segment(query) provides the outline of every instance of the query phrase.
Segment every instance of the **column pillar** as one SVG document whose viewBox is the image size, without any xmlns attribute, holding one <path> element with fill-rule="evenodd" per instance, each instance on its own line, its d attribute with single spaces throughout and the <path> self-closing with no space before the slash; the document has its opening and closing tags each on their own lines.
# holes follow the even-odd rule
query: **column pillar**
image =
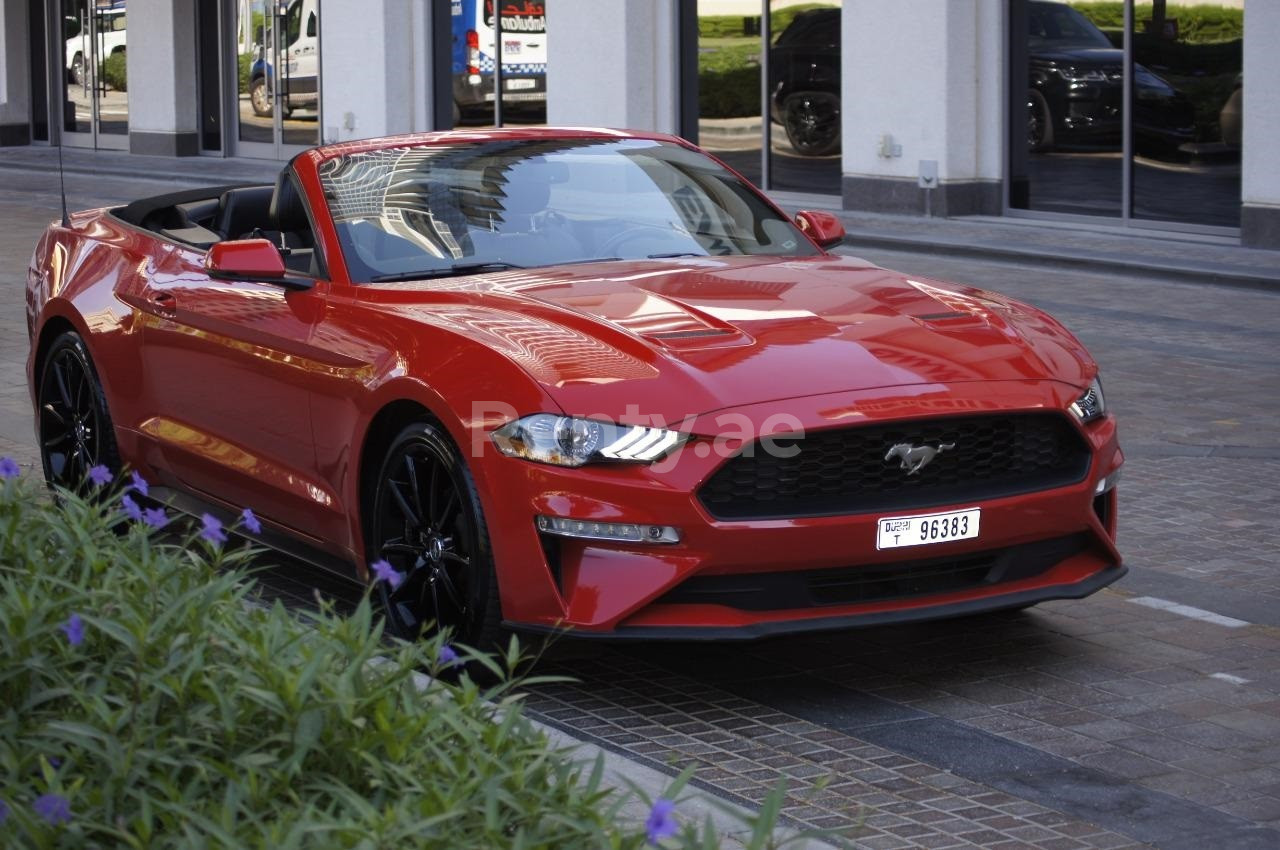
<svg viewBox="0 0 1280 850">
<path fill-rule="evenodd" d="M 359 2 L 323 2 L 321 8 L 321 82 L 323 139 L 329 142 L 425 130 L 431 127 L 429 95 L 431 74 L 430 47 L 430 9 L 418 0 L 363 0 Z"/>
<path fill-rule="evenodd" d="M 555 0 L 547 7 L 547 112 L 549 124 L 609 127 L 675 133 L 677 125 L 676 71 L 677 65 L 675 3 L 670 0 Z"/>
<path fill-rule="evenodd" d="M 945 3 L 902 3 L 897 0 L 844 0 L 842 20 L 842 141 L 843 207 L 853 210 L 944 216 L 975 214 L 999 215 L 1003 209 L 1004 113 L 1001 101 L 1006 71 L 1004 0 L 949 0 Z M 937 171 L 934 189 L 920 188 L 919 176 Z"/>
<path fill-rule="evenodd" d="M 1245 4 L 1244 67 L 1243 80 L 1242 198 L 1241 237 L 1245 246 L 1280 250 L 1280 172 L 1274 162 L 1275 140 L 1280 133 L 1280 97 L 1269 81 L 1280 79 L 1280 53 L 1275 47 L 1280 41 L 1280 4 L 1263 0 L 1250 0 Z"/>
<path fill-rule="evenodd" d="M 0 0 L 0 146 L 25 145 L 30 143 L 30 102 L 29 31 L 26 0 Z"/>
<path fill-rule="evenodd" d="M 198 95 L 196 81 L 197 58 L 194 0 L 129 0 L 127 16 L 127 76 L 129 111 L 129 151 L 138 154 L 174 156 L 196 155 L 199 151 L 198 120 Z"/>
</svg>

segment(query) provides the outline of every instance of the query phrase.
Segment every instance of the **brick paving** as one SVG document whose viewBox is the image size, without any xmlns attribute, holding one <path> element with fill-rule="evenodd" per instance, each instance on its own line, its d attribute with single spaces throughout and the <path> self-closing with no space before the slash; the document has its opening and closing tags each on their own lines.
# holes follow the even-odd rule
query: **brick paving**
<svg viewBox="0 0 1280 850">
<path fill-rule="evenodd" d="M 1121 544 L 1134 573 L 1118 585 L 1084 601 L 1049 603 L 1023 613 L 734 645 L 605 646 L 562 641 L 550 649 L 545 671 L 570 673 L 578 681 L 533 688 L 527 697 L 534 716 L 670 773 L 691 765 L 703 786 L 751 806 L 785 778 L 790 823 L 839 830 L 861 847 L 999 847 L 1278 846 L 1280 833 L 1280 573 L 1274 522 L 1280 498 L 1280 432 L 1273 421 L 1280 402 L 1280 294 L 901 254 L 867 254 L 893 268 L 984 285 L 1047 307 L 1085 340 L 1102 365 L 1109 400 L 1120 415 L 1128 460 L 1121 488 Z M 36 235 L 58 207 L 48 177 L 16 179 L 9 171 L 11 189 L 0 201 L 0 289 L 8 299 L 0 342 L 0 451 L 29 464 L 36 461 L 23 366 L 28 346 L 20 306 L 25 264 Z M 1155 596 L 1249 621 L 1236 629 L 1133 604 L 1134 596 Z M 81 179 L 79 205 L 107 202 L 139 191 L 138 181 L 104 179 L 86 191 Z M 286 580 L 284 594 L 308 595 Z"/>
</svg>

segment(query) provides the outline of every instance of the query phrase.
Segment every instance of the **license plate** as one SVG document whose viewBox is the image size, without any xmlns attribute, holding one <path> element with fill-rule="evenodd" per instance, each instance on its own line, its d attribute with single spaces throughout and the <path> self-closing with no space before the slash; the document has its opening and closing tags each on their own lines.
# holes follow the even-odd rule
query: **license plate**
<svg viewBox="0 0 1280 850">
<path fill-rule="evenodd" d="M 520 54 L 522 50 L 522 42 L 515 40 L 504 41 L 504 54 L 507 55 Z"/>
<path fill-rule="evenodd" d="M 531 89 L 536 86 L 536 81 L 532 79 L 509 79 L 504 81 L 505 89 L 512 90 Z"/>
<path fill-rule="evenodd" d="M 878 522 L 877 550 L 942 543 L 954 540 L 978 538 L 981 509 L 974 508 L 966 510 L 920 515 L 881 518 Z"/>
</svg>

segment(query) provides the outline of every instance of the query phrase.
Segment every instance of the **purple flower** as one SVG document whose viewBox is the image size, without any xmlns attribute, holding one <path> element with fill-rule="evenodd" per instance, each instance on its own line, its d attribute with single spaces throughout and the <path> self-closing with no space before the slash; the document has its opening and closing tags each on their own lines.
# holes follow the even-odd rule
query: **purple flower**
<svg viewBox="0 0 1280 850">
<path fill-rule="evenodd" d="M 10 811 L 8 804 L 4 801 L 0 799 L 0 825 L 2 825 L 8 818 Z"/>
<path fill-rule="evenodd" d="M 113 474 L 107 466 L 100 464 L 90 468 L 88 472 L 88 477 L 95 486 L 101 487 L 110 483 L 113 479 Z"/>
<path fill-rule="evenodd" d="M 260 523 L 251 509 L 246 507 L 242 512 L 240 520 L 240 524 L 249 532 L 255 534 L 261 533 L 262 528 Z"/>
<path fill-rule="evenodd" d="M 220 521 L 215 517 L 205 512 L 201 517 L 203 526 L 200 536 L 207 542 L 216 546 L 226 542 L 227 536 Z"/>
<path fill-rule="evenodd" d="M 386 560 L 379 559 L 371 564 L 371 568 L 377 579 L 388 583 L 393 590 L 397 588 L 403 580 L 404 576 L 393 568 Z"/>
<path fill-rule="evenodd" d="M 168 519 L 163 508 L 155 507 L 157 508 L 149 508 L 144 511 L 143 518 L 144 522 L 153 529 L 161 529 L 167 524 Z"/>
<path fill-rule="evenodd" d="M 126 494 L 121 497 L 121 504 L 127 517 L 134 522 L 139 522 L 143 520 L 143 514 L 142 510 L 132 497 Z"/>
<path fill-rule="evenodd" d="M 149 486 L 145 479 L 135 470 L 131 472 L 131 487 L 144 497 L 149 495 Z"/>
<path fill-rule="evenodd" d="M 450 646 L 446 644 L 441 646 L 438 655 L 437 661 L 442 666 L 449 667 L 456 666 L 461 663 L 460 659 L 456 651 Z"/>
<path fill-rule="evenodd" d="M 37 814 L 50 824 L 55 825 L 66 823 L 72 819 L 69 802 L 66 798 L 56 794 L 46 794 L 37 798 L 33 803 L 33 807 Z"/>
<path fill-rule="evenodd" d="M 17 477 L 20 473 L 20 469 L 17 463 L 13 458 L 8 457 L 0 458 L 0 478 L 7 479 L 11 479 Z"/>
<path fill-rule="evenodd" d="M 661 798 L 655 801 L 645 824 L 646 836 L 649 844 L 656 845 L 663 838 L 674 835 L 677 830 L 677 824 L 674 816 L 675 802 Z"/>
<path fill-rule="evenodd" d="M 81 617 L 77 614 L 73 613 L 65 624 L 58 628 L 64 632 L 69 643 L 74 647 L 78 647 L 83 642 L 84 636 L 84 625 Z"/>
</svg>

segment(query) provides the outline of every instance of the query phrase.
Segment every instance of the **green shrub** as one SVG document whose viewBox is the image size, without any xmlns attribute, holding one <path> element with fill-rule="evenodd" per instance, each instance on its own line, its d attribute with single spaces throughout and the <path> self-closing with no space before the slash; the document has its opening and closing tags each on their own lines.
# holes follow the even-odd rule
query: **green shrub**
<svg viewBox="0 0 1280 850">
<path fill-rule="evenodd" d="M 385 641 L 367 597 L 350 618 L 321 611 L 304 619 L 280 606 L 255 605 L 247 549 L 230 551 L 195 534 L 158 536 L 139 521 L 139 507 L 106 485 L 92 502 L 67 493 L 60 507 L 18 478 L 12 460 L 0 460 L 0 741 L 0 811 L 5 847 L 344 848 L 409 847 L 640 848 L 646 841 L 643 826 L 616 822 L 626 797 L 601 786 L 600 772 L 553 748 L 522 714 L 512 678 L 481 688 L 465 672 L 452 684 L 417 677 L 418 669 L 440 669 L 443 637 L 412 644 Z M 716 836 L 687 824 L 664 846 L 713 847 Z M 517 664 L 515 643 L 501 665 Z M 498 672 L 498 660 L 471 655 Z M 772 822 L 756 830 L 769 842 Z"/>
<path fill-rule="evenodd" d="M 1191 6 L 1167 6 L 1166 19 L 1177 21 L 1179 40 L 1195 44 L 1235 40 L 1243 37 L 1243 9 L 1213 4 L 1203 4 Z M 1091 2 L 1086 1 L 1070 3 L 1100 28 L 1122 31 L 1124 26 L 1124 3 L 1119 0 L 1108 0 L 1104 2 Z M 1153 8 L 1152 3 L 1140 3 L 1135 6 L 1134 20 L 1136 29 L 1142 33 L 1147 21 L 1152 20 Z"/>
<path fill-rule="evenodd" d="M 120 50 L 109 55 L 100 65 L 100 77 L 107 86 L 117 91 L 124 92 L 128 91 L 127 82 L 127 70 L 126 51 Z"/>
</svg>

